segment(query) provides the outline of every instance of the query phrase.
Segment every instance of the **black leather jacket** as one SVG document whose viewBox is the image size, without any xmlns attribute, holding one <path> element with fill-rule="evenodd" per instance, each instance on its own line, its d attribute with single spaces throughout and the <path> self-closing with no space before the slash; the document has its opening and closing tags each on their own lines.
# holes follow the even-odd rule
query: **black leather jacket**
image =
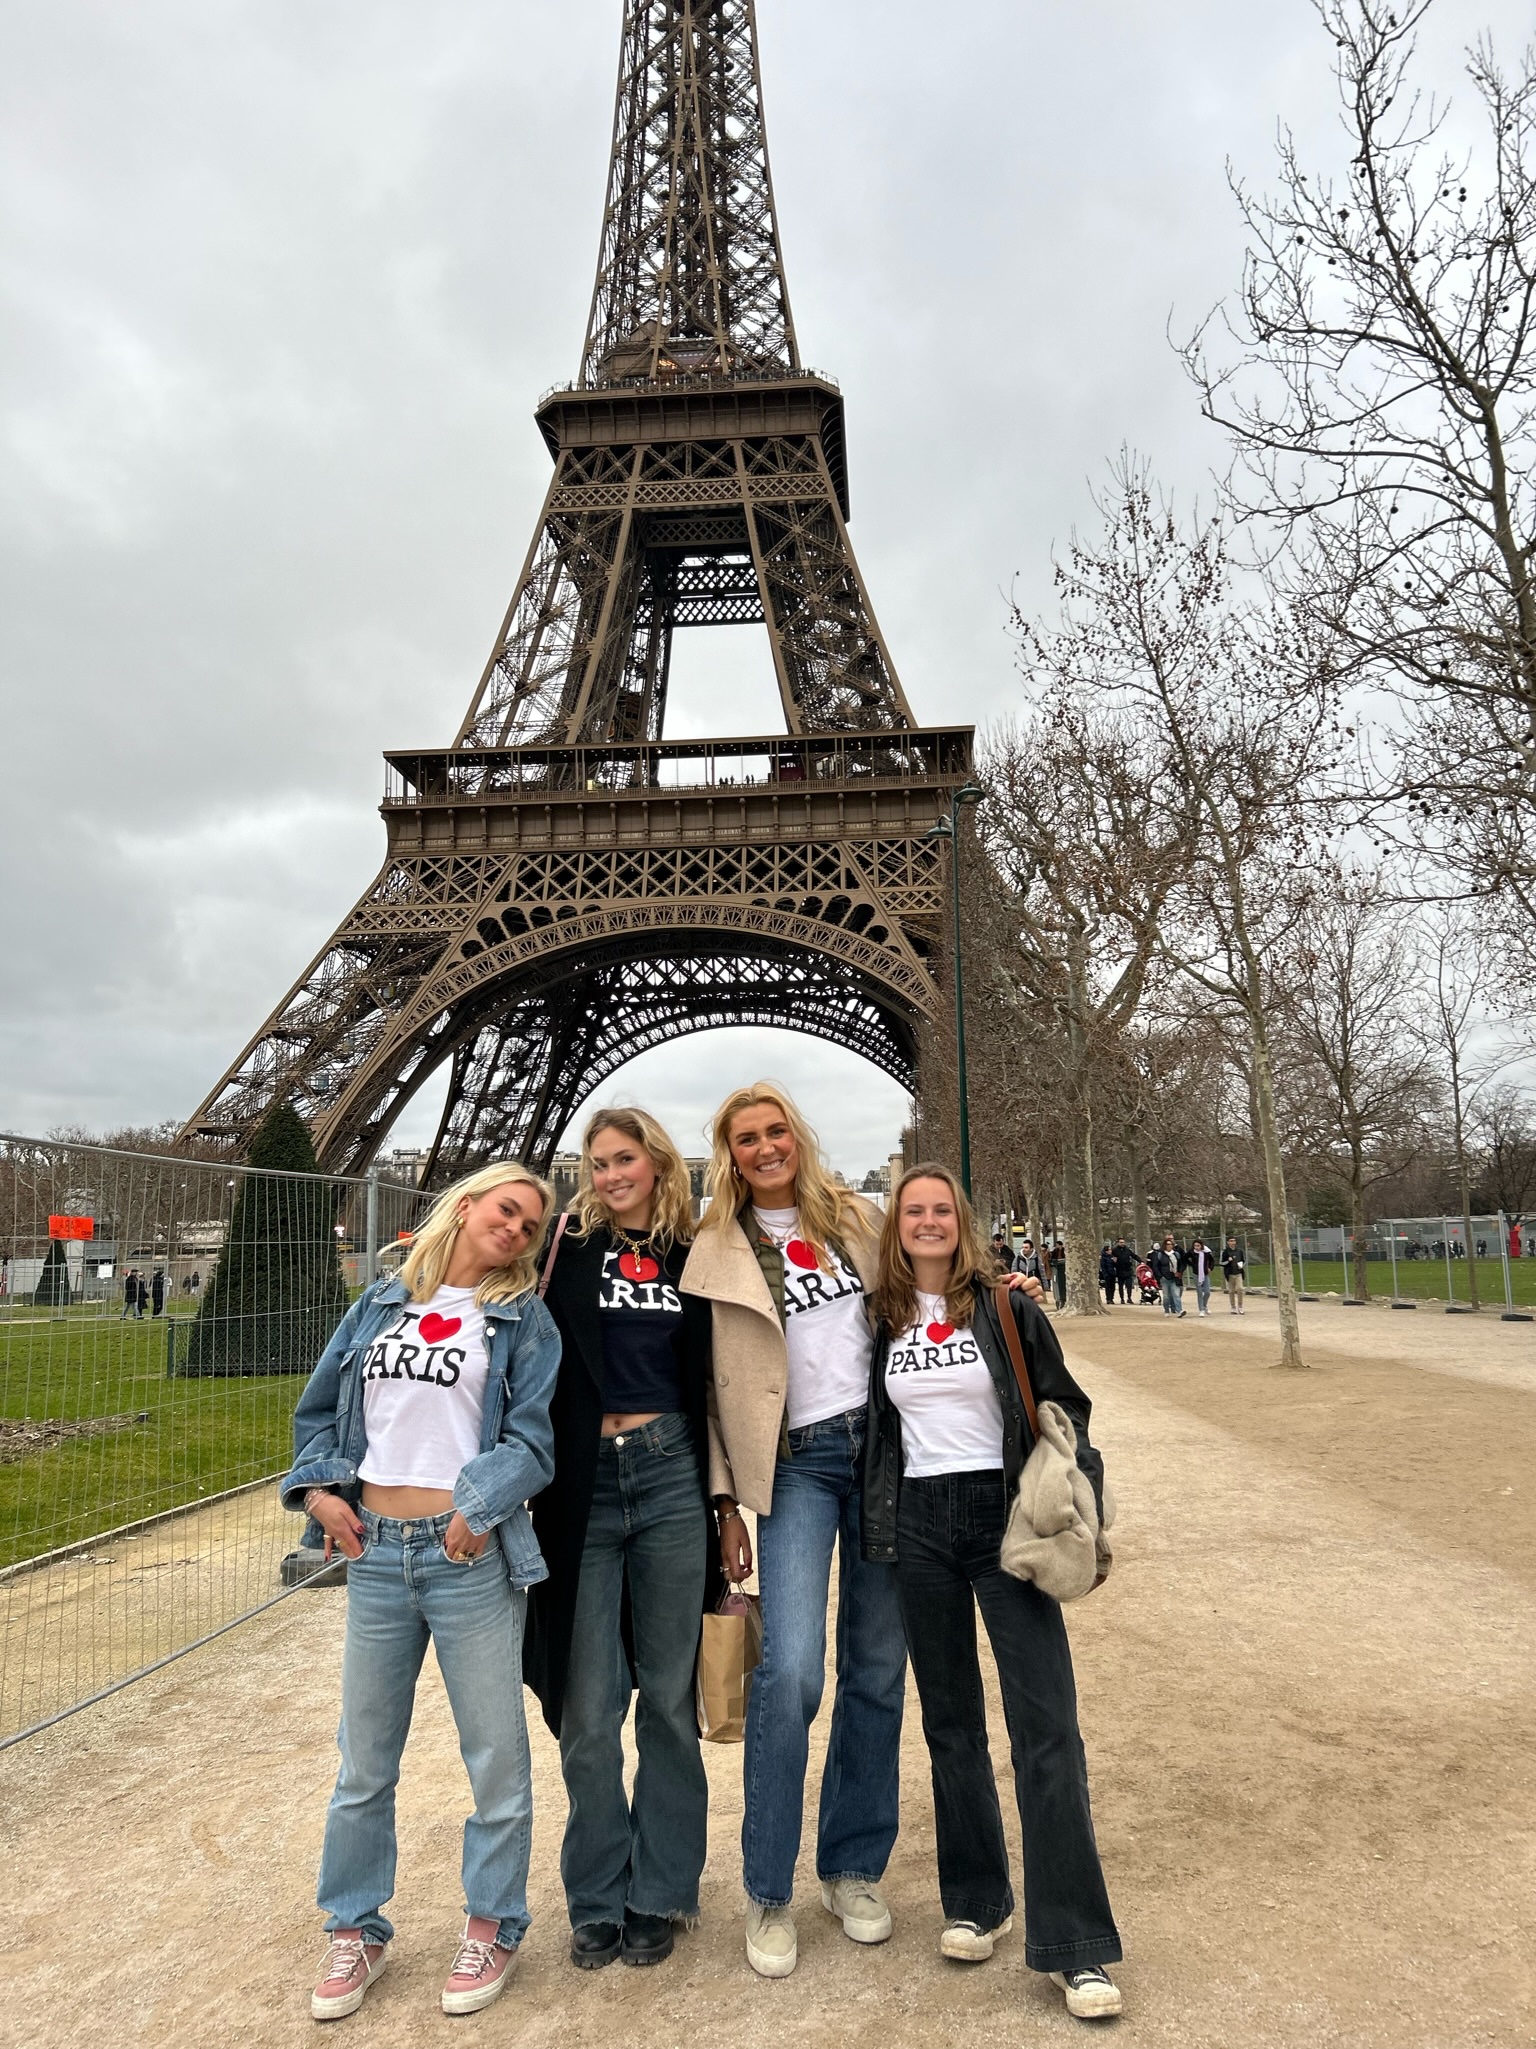
<svg viewBox="0 0 1536 2049">
<path fill-rule="evenodd" d="M 878 1325 L 871 1371 L 870 1422 L 866 1441 L 863 1494 L 862 1551 L 870 1562 L 894 1562 L 897 1555 L 896 1531 L 903 1463 L 899 1412 L 887 1396 L 884 1370 L 891 1336 L 884 1324 Z M 1092 1403 L 1067 1369 L 1054 1329 L 1045 1313 L 1016 1289 L 1008 1297 L 1018 1328 L 1036 1402 L 1054 1401 L 1070 1416 L 1076 1430 L 1078 1463 L 1092 1485 L 1096 1501 L 1102 1510 L 1103 1463 L 1087 1436 Z M 978 1303 L 973 1330 L 999 1397 L 1003 1419 L 1004 1480 L 1011 1499 L 1034 1441 L 991 1293 L 987 1289 Z"/>
</svg>

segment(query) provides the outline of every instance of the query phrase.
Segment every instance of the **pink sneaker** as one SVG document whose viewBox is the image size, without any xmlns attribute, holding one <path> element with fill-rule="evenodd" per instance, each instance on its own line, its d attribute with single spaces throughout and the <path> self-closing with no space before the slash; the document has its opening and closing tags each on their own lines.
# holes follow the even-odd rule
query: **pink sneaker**
<svg viewBox="0 0 1536 2049">
<path fill-rule="evenodd" d="M 517 1952 L 503 1947 L 494 1940 L 498 1923 L 485 1917 L 469 1917 L 441 1996 L 442 2011 L 452 2016 L 478 2012 L 498 1998 L 505 1987 Z"/>
<path fill-rule="evenodd" d="M 311 2013 L 316 2020 L 333 2020 L 351 2014 L 360 2007 L 369 1988 L 386 1967 L 386 1945 L 365 1942 L 360 1930 L 333 1930 L 320 1977 L 311 1995 Z"/>
</svg>

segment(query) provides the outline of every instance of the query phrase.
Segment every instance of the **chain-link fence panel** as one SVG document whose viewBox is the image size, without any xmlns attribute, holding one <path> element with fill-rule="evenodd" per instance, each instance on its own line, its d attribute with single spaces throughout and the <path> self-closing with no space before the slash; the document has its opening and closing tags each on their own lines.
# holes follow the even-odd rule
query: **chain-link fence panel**
<svg viewBox="0 0 1536 2049">
<path fill-rule="evenodd" d="M 268 1605 L 282 1594 L 281 1565 L 299 1523 L 279 1507 L 273 1481 L 289 1463 L 292 1411 L 305 1378 L 351 1298 L 402 1251 L 426 1200 L 417 1189 L 378 1180 L 263 1171 L 188 1157 L 132 1153 L 77 1143 L 0 1138 L 0 1744 L 15 1739 Z"/>
</svg>

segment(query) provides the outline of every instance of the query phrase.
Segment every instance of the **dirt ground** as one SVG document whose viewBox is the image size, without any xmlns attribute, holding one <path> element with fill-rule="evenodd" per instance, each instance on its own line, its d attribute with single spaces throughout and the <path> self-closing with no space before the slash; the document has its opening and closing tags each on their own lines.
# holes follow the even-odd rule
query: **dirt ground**
<svg viewBox="0 0 1536 2049">
<path fill-rule="evenodd" d="M 1173 1323 L 1139 1308 L 1060 1328 L 1095 1405 L 1095 1426 L 1120 1498 L 1115 1577 L 1070 1616 L 1101 1846 L 1126 1949 L 1126 2016 L 1105 2031 L 1123 2045 L 1449 2049 L 1536 2041 L 1531 1922 L 1536 1864 L 1536 1335 L 1530 1327 L 1307 1305 L 1310 1375 L 1273 1372 L 1273 1307 L 1256 1302 L 1246 1318 Z M 320 2041 L 306 1997 L 319 1947 L 313 1875 L 332 1762 L 344 1594 L 307 1593 L 113 1700 L 0 1757 L 0 2044 L 286 2045 Z M 417 2049 L 458 2031 L 512 2049 L 676 2049 L 692 2044 L 964 2049 L 1084 2039 L 1054 1990 L 1023 1970 L 1017 1935 L 980 1968 L 942 1962 L 926 1763 L 913 1702 L 906 1743 L 904 1828 L 886 1881 L 897 1933 L 882 1949 L 856 1949 L 817 1904 L 808 1850 L 801 1863 L 799 1971 L 776 1984 L 754 1979 L 740 1953 L 740 1750 L 708 1750 L 714 1809 L 702 1924 L 660 1970 L 577 1974 L 566 1964 L 557 1861 L 563 1803 L 554 1746 L 536 1723 L 537 1812 L 531 1930 L 512 1989 L 478 2020 L 446 2021 L 435 1997 L 458 1927 L 457 1858 L 466 1792 L 439 1686 L 429 1671 L 404 1769 L 396 1958 L 360 2016 L 332 2031 L 369 2049 Z"/>
</svg>

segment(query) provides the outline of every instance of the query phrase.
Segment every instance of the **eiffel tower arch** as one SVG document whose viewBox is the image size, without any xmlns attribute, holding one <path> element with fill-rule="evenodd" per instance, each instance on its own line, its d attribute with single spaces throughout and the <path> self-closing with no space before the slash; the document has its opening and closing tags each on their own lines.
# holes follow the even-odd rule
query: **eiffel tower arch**
<svg viewBox="0 0 1536 2049">
<path fill-rule="evenodd" d="M 607 204 L 580 378 L 545 397 L 536 414 L 554 475 L 511 604 L 451 748 L 386 756 L 386 860 L 374 883 L 183 1129 L 240 1151 L 273 1100 L 291 1099 L 310 1122 L 322 1163 L 336 1171 L 365 1167 L 410 1096 L 448 1061 L 450 1085 L 428 1172 L 438 1180 L 508 1152 L 547 1165 L 571 1116 L 596 1085 L 641 1050 L 713 1025 L 782 1025 L 849 1046 L 910 1087 L 918 1026 L 937 999 L 928 962 L 940 925 L 941 844 L 927 836 L 971 771 L 972 731 L 915 725 L 851 548 L 842 396 L 833 381 L 801 365 L 785 283 L 763 121 L 753 0 L 626 0 Z M 757 738 L 667 741 L 664 718 L 675 633 L 750 622 L 767 630 L 785 730 Z"/>
</svg>

